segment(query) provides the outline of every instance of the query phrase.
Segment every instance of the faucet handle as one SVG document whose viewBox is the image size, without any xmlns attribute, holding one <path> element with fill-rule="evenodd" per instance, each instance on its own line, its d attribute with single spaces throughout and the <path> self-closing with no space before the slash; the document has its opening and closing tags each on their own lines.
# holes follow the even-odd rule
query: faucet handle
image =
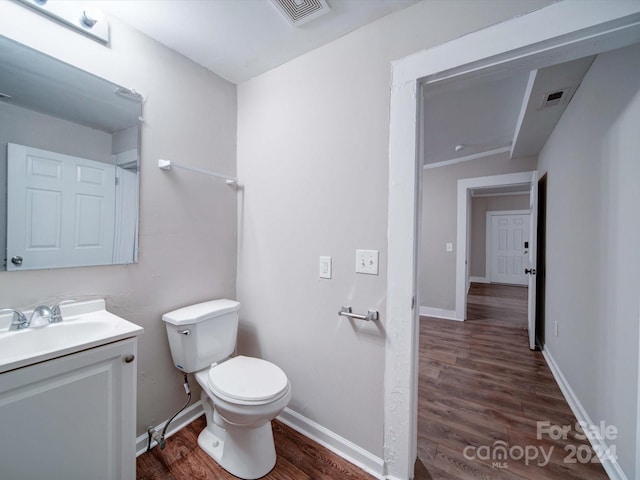
<svg viewBox="0 0 640 480">
<path fill-rule="evenodd" d="M 27 327 L 29 323 L 25 315 L 19 310 L 11 308 L 0 308 L 0 314 L 5 313 L 13 313 L 12 322 L 9 329 L 10 331 L 19 330 Z M 18 320 L 16 322 L 16 316 Z"/>
<path fill-rule="evenodd" d="M 67 299 L 69 300 L 65 300 L 61 301 L 53 307 L 52 306 L 51 312 L 51 316 L 49 322 L 52 323 L 57 323 L 62 322 L 63 318 L 62 317 L 61 308 L 60 308 L 62 305 L 72 303 L 76 301 L 77 300 L 71 299 Z"/>
</svg>

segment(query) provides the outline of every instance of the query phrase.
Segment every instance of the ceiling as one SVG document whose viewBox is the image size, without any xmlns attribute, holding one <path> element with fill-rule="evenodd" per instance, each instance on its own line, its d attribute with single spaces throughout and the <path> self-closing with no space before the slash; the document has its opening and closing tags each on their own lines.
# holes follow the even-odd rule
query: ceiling
<svg viewBox="0 0 640 480">
<path fill-rule="evenodd" d="M 234 83 L 238 84 L 393 12 L 407 7 L 421 0 L 167 0 L 152 2 L 145 0 L 95 0 L 96 4 L 108 14 L 117 17 L 153 38 Z M 427 86 L 423 90 L 423 160 L 425 165 L 433 166 L 459 162 L 506 151 L 513 157 L 538 155 L 594 59 L 590 57 L 534 71 L 522 71 L 497 78 L 493 76 L 465 77 Z M 318 17 L 297 25 L 283 13 L 277 2 L 288 2 L 290 9 L 304 9 L 314 5 L 319 7 Z M 561 90 L 562 97 L 544 106 L 543 100 Z"/>
<path fill-rule="evenodd" d="M 139 124 L 141 112 L 141 97 L 133 92 L 116 85 L 0 35 L 0 106 L 9 105 L 24 108 L 110 133 L 114 133 Z"/>
<path fill-rule="evenodd" d="M 233 83 L 238 84 L 323 45 L 395 11 L 408 7 L 421 0 L 288 0 L 293 7 L 303 9 L 309 5 L 326 3 L 326 14 L 302 24 L 292 25 L 275 5 L 275 0 L 167 0 L 151 2 L 144 0 L 95 0 L 94 5 L 108 15 L 112 15 Z"/>
<path fill-rule="evenodd" d="M 498 153 L 508 152 L 512 158 L 538 155 L 543 147 L 592 63 L 595 57 L 591 56 L 533 71 L 512 72 L 498 77 L 469 77 L 423 86 L 423 160 L 426 167 L 442 166 Z M 553 100 L 546 102 L 550 95 Z"/>
</svg>

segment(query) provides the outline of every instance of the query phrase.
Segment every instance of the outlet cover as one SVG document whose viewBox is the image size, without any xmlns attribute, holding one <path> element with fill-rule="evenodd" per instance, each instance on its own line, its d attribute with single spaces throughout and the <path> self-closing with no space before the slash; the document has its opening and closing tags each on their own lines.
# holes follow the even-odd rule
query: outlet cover
<svg viewBox="0 0 640 480">
<path fill-rule="evenodd" d="M 332 279 L 332 260 L 330 256 L 319 256 L 319 274 L 320 278 Z"/>
<path fill-rule="evenodd" d="M 362 250 L 358 249 L 356 252 L 356 273 L 368 274 L 373 275 L 378 275 L 378 269 L 379 251 L 375 250 Z"/>
</svg>

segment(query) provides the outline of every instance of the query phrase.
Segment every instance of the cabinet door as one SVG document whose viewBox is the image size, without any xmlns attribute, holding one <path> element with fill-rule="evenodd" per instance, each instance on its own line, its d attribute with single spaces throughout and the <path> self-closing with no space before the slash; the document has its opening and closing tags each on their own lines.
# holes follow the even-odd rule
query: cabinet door
<svg viewBox="0 0 640 480">
<path fill-rule="evenodd" d="M 136 361 L 129 361 L 136 353 L 136 339 L 129 339 L 5 373 L 0 375 L 0 427 L 4 433 L 0 437 L 0 478 L 7 479 L 126 480 L 135 478 L 135 395 Z"/>
</svg>

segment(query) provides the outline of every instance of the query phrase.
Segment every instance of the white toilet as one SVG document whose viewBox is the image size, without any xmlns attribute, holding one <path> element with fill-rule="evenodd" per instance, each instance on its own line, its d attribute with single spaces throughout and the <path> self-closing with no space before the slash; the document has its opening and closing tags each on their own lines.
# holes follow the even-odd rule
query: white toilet
<svg viewBox="0 0 640 480">
<path fill-rule="evenodd" d="M 271 425 L 271 420 L 285 408 L 291 397 L 291 389 L 285 373 L 277 366 L 265 360 L 243 356 L 231 357 L 235 350 L 237 334 L 239 302 L 224 299 L 210 301 L 186 307 L 164 314 L 170 347 L 175 366 L 186 373 L 195 373 L 195 378 L 202 388 L 201 402 L 206 414 L 207 426 L 198 437 L 198 445 L 221 466 L 233 475 L 245 479 L 256 479 L 265 475 L 275 466 L 276 456 Z"/>
</svg>

